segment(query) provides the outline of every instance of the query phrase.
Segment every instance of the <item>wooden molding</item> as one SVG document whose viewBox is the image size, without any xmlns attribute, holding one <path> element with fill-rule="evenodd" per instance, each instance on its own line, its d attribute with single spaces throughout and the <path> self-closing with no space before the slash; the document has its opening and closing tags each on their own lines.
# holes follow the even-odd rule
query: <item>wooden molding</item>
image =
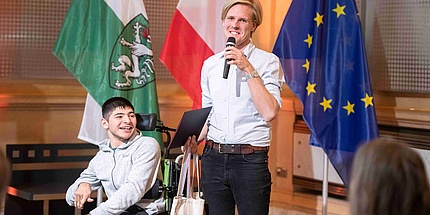
<svg viewBox="0 0 430 215">
<path fill-rule="evenodd" d="M 23 110 L 39 110 L 68 109 L 83 110 L 86 101 L 87 91 L 75 80 L 41 80 L 37 79 L 33 80 L 28 80 L 4 79 L 0 81 L 0 109 Z M 188 96 L 175 81 L 165 81 L 157 81 L 157 92 L 159 99 L 159 105 L 165 107 L 171 107 L 192 108 L 192 101 Z"/>
</svg>

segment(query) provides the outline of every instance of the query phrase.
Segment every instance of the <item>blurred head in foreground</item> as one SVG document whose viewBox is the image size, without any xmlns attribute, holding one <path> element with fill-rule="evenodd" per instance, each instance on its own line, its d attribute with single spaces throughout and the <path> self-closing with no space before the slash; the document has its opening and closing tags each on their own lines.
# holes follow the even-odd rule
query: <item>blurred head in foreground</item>
<svg viewBox="0 0 430 215">
<path fill-rule="evenodd" d="M 401 143 L 385 139 L 378 139 L 366 144 L 362 145 L 357 152 L 354 159 L 350 189 L 349 194 L 349 199 L 351 206 L 351 211 L 353 215 L 366 214 L 370 215 L 393 214 L 400 214 L 405 215 L 430 214 L 430 189 L 423 162 L 417 152 Z"/>
</svg>

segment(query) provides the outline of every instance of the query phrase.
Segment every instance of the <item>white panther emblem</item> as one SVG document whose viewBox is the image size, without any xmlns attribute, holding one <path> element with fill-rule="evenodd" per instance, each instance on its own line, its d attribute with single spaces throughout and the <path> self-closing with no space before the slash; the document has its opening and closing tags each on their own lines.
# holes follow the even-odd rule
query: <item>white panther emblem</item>
<svg viewBox="0 0 430 215">
<path fill-rule="evenodd" d="M 114 71 L 123 73 L 123 77 L 127 80 L 124 82 L 120 82 L 119 80 L 115 80 L 115 86 L 119 88 L 130 87 L 132 84 L 132 79 L 135 79 L 136 84 L 140 85 L 144 85 L 147 81 L 150 76 L 147 71 L 153 74 L 153 65 L 152 58 L 153 54 L 152 50 L 143 44 L 142 45 L 141 39 L 139 34 L 143 25 L 136 21 L 133 27 L 134 31 L 134 41 L 130 42 L 126 41 L 122 36 L 120 42 L 122 46 L 128 47 L 131 51 L 131 61 L 128 55 L 121 55 L 117 60 L 119 65 L 115 66 L 115 63 L 111 62 L 111 69 Z M 149 58 L 145 58 L 143 64 L 147 66 L 139 67 L 139 57 L 143 56 L 146 55 L 150 56 Z M 146 39 L 149 44 L 150 42 L 150 35 Z"/>
</svg>

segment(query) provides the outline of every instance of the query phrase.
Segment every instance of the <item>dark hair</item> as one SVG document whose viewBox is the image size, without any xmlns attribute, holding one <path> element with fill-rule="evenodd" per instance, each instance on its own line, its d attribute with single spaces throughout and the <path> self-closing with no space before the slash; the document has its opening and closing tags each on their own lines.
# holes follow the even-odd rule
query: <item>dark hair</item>
<svg viewBox="0 0 430 215">
<path fill-rule="evenodd" d="M 122 97 L 113 97 L 107 100 L 106 100 L 102 106 L 102 115 L 104 119 L 108 120 L 109 118 L 109 117 L 114 110 L 119 107 L 123 108 L 130 107 L 134 112 L 134 108 L 130 101 Z"/>
<path fill-rule="evenodd" d="M 385 139 L 377 139 L 360 147 L 356 154 L 353 162 L 353 166 L 349 197 L 352 215 L 357 215 L 366 214 L 371 215 L 394 214 L 411 215 L 430 214 L 430 189 L 423 162 L 417 152 L 401 143 Z"/>
</svg>

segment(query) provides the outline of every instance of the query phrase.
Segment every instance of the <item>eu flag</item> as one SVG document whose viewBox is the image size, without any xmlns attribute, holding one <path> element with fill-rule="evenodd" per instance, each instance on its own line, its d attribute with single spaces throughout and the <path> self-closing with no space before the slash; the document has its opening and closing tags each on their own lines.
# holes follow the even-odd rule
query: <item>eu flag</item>
<svg viewBox="0 0 430 215">
<path fill-rule="evenodd" d="M 349 184 L 350 172 L 354 153 L 360 145 L 378 137 L 378 130 L 365 50 L 360 22 L 356 5 L 354 0 L 293 0 L 282 26 L 273 51 L 280 59 L 284 70 L 286 82 L 289 87 L 301 101 L 303 105 L 303 117 L 311 132 L 310 144 L 321 146 L 346 186 Z"/>
</svg>

